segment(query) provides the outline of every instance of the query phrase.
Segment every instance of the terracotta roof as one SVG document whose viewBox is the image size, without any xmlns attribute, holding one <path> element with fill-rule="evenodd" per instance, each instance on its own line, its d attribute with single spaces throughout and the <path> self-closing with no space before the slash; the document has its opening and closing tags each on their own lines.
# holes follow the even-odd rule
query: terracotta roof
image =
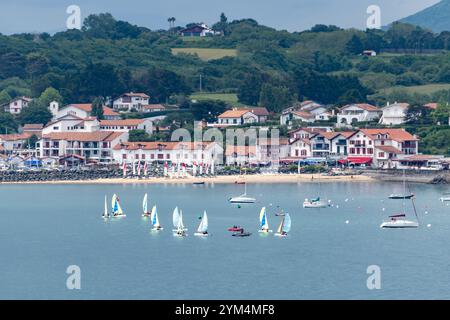
<svg viewBox="0 0 450 320">
<path fill-rule="evenodd" d="M 100 126 L 136 126 L 143 123 L 146 120 L 142 119 L 126 119 L 122 120 L 101 120 L 100 122 Z"/>
<path fill-rule="evenodd" d="M 367 111 L 380 111 L 380 109 L 372 105 L 366 103 L 363 103 L 359 104 L 349 104 L 341 108 L 341 110 L 345 109 L 352 106 L 356 106 Z"/>
<path fill-rule="evenodd" d="M 247 110 L 258 116 L 268 116 L 269 114 L 268 110 L 264 107 L 254 107 L 250 108 L 247 108 Z"/>
<path fill-rule="evenodd" d="M 23 129 L 26 130 L 42 130 L 44 126 L 43 124 L 24 124 Z"/>
<path fill-rule="evenodd" d="M 70 104 L 64 108 L 72 106 L 86 112 L 91 112 L 92 110 L 92 104 L 88 104 Z M 110 108 L 106 106 L 103 106 L 103 111 L 105 116 L 118 116 L 119 114 Z"/>
<path fill-rule="evenodd" d="M 398 154 L 402 154 L 404 153 L 400 150 L 392 146 L 377 146 L 374 148 L 390 153 Z"/>
<path fill-rule="evenodd" d="M 430 103 L 423 105 L 426 107 L 434 110 L 438 108 L 438 103 Z"/>
<path fill-rule="evenodd" d="M 129 93 L 125 93 L 120 96 L 120 97 L 124 96 L 137 97 L 145 98 L 147 98 L 145 99 L 150 98 L 147 94 L 143 93 L 135 93 L 131 92 Z"/>
<path fill-rule="evenodd" d="M 388 138 L 398 142 L 409 141 L 416 141 L 420 139 L 418 139 L 409 133 L 404 129 L 361 129 L 360 131 L 367 135 L 372 137 L 374 139 L 377 134 L 382 134 L 384 135 L 386 134 L 390 137 Z"/>
<path fill-rule="evenodd" d="M 149 104 L 151 105 L 146 105 L 142 106 L 142 109 L 150 109 L 148 110 L 157 109 L 166 109 L 166 107 L 161 104 Z"/>
<path fill-rule="evenodd" d="M 337 132 L 322 132 L 317 135 L 320 135 L 324 137 L 328 140 L 331 140 L 340 134 Z"/>
<path fill-rule="evenodd" d="M 239 118 L 246 114 L 246 113 L 251 112 L 247 109 L 234 109 L 232 110 L 228 110 L 217 117 L 222 118 Z"/>
<path fill-rule="evenodd" d="M 230 156 L 234 154 L 235 153 L 240 156 L 243 156 L 256 155 L 256 147 L 255 145 L 247 146 L 243 146 L 227 145 L 226 148 L 225 154 L 226 156 Z"/>
<path fill-rule="evenodd" d="M 213 146 L 215 142 L 204 142 L 200 143 L 186 142 L 175 142 L 177 141 L 165 142 L 157 141 L 155 142 L 124 142 L 115 146 L 113 150 L 140 150 L 138 149 L 147 150 L 160 150 L 158 149 L 167 150 L 193 150 L 202 148 L 207 149 Z"/>
<path fill-rule="evenodd" d="M 0 135 L 0 140 L 8 141 L 12 141 L 25 140 L 31 137 L 32 135 L 32 133 L 24 133 L 20 134 L 4 134 Z"/>
<path fill-rule="evenodd" d="M 292 111 L 292 115 L 293 114 L 297 116 L 302 118 L 309 119 L 315 118 L 315 116 L 308 112 L 304 111 Z"/>
<path fill-rule="evenodd" d="M 345 137 L 346 138 L 348 138 L 352 136 L 355 132 L 353 131 L 343 131 L 341 132 L 336 132 L 339 134 Z"/>
<path fill-rule="evenodd" d="M 422 161 L 435 160 L 444 159 L 440 157 L 433 155 L 414 155 L 410 156 L 398 159 L 394 159 L 394 160 L 401 161 L 409 162 Z"/>
<path fill-rule="evenodd" d="M 93 132 L 56 132 L 44 135 L 43 136 L 44 139 L 59 140 L 88 142 L 92 141 L 96 142 L 105 141 L 110 141 L 114 140 L 125 133 L 121 132 L 103 131 L 95 131 Z"/>
</svg>

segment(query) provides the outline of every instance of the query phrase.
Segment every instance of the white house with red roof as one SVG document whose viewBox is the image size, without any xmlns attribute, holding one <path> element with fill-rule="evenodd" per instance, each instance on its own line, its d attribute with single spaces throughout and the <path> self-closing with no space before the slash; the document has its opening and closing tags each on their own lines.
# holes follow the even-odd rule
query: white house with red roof
<svg viewBox="0 0 450 320">
<path fill-rule="evenodd" d="M 141 112 L 143 106 L 149 105 L 150 96 L 144 93 L 137 93 L 132 92 L 128 93 L 124 93 L 113 101 L 113 109 L 119 111 L 125 111 L 129 112 L 134 110 L 140 112 Z"/>
<path fill-rule="evenodd" d="M 84 119 L 92 116 L 92 103 L 87 103 L 85 104 L 70 104 L 58 110 L 57 115 L 54 119 L 58 119 L 67 115 L 72 115 Z M 117 120 L 121 119 L 121 115 L 106 106 L 103 106 L 103 115 L 105 120 Z"/>
<path fill-rule="evenodd" d="M 337 126 L 349 126 L 356 123 L 361 122 L 365 122 L 372 121 L 376 120 L 380 118 L 382 114 L 382 110 L 372 105 L 364 103 L 358 104 L 350 104 L 342 107 L 337 115 Z"/>
<path fill-rule="evenodd" d="M 154 125 L 152 120 L 148 119 L 125 119 L 121 120 L 100 120 L 100 130 L 105 131 L 109 131 L 128 132 L 131 130 L 143 130 L 149 134 L 152 134 Z"/>
<path fill-rule="evenodd" d="M 382 115 L 379 122 L 380 124 L 392 126 L 393 125 L 399 125 L 405 123 L 406 119 L 406 114 L 409 107 L 409 103 L 400 103 L 394 102 L 396 103 L 391 104 L 388 102 L 386 106 L 381 109 L 382 111 Z"/>
<path fill-rule="evenodd" d="M 259 117 L 255 114 L 248 108 L 244 108 L 240 109 L 234 108 L 235 109 L 225 111 L 225 112 L 218 116 L 218 122 L 214 125 L 217 126 L 223 127 L 230 126 L 236 126 L 255 123 L 259 123 Z"/>
<path fill-rule="evenodd" d="M 148 162 L 158 162 L 162 163 L 167 162 L 172 164 L 183 163 L 189 166 L 195 164 L 207 164 L 211 165 L 213 161 L 217 164 L 221 164 L 223 157 L 223 149 L 218 143 L 214 142 L 162 142 L 123 142 L 116 145 L 113 149 L 113 156 L 116 163 L 133 163 L 137 161 Z"/>
<path fill-rule="evenodd" d="M 122 142 L 127 141 L 128 137 L 128 133 L 124 132 L 100 131 L 93 132 L 55 132 L 48 134 L 43 134 L 41 140 L 36 144 L 37 154 L 38 157 L 57 157 L 74 156 L 87 162 L 91 161 L 102 162 L 109 162 L 113 161 L 113 156 L 112 151 L 113 147 Z"/>
<path fill-rule="evenodd" d="M 20 114 L 23 109 L 24 108 L 28 107 L 29 103 L 33 100 L 32 99 L 28 97 L 22 96 L 23 97 L 18 97 L 0 107 L 6 112 L 13 114 Z"/>
</svg>

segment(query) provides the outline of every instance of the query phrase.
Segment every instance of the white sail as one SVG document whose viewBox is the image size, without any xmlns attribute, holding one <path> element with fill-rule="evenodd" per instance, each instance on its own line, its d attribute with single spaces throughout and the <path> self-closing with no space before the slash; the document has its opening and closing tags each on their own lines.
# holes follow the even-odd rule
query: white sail
<svg viewBox="0 0 450 320">
<path fill-rule="evenodd" d="M 282 231 L 286 233 L 290 232 L 291 228 L 291 219 L 289 214 L 287 212 L 284 218 L 282 229 Z"/>
<path fill-rule="evenodd" d="M 178 207 L 176 207 L 173 212 L 173 226 L 176 228 L 178 228 L 180 217 L 180 216 L 179 212 Z"/>
<path fill-rule="evenodd" d="M 185 228 L 183 223 L 182 210 L 180 210 L 179 217 L 179 225 L 181 228 L 181 230 L 184 230 Z"/>
<path fill-rule="evenodd" d="M 285 222 L 285 218 L 284 216 L 277 230 L 277 234 L 281 234 L 283 230 L 284 220 Z"/>
<path fill-rule="evenodd" d="M 104 217 L 108 217 L 108 213 L 107 200 L 107 196 L 105 195 L 104 210 Z"/>
<path fill-rule="evenodd" d="M 208 229 L 208 220 L 206 211 L 204 211 L 203 217 L 198 228 L 197 232 L 200 233 L 206 233 Z"/>
<path fill-rule="evenodd" d="M 147 193 L 145 193 L 142 205 L 143 211 L 144 214 L 148 213 L 148 200 L 147 202 L 148 197 Z"/>
<path fill-rule="evenodd" d="M 151 214 L 151 220 L 153 227 L 158 228 L 162 227 L 160 225 L 156 206 L 153 206 Z"/>
<path fill-rule="evenodd" d="M 263 230 L 269 230 L 269 227 L 266 212 L 266 207 L 263 207 L 260 212 L 260 229 Z"/>
</svg>

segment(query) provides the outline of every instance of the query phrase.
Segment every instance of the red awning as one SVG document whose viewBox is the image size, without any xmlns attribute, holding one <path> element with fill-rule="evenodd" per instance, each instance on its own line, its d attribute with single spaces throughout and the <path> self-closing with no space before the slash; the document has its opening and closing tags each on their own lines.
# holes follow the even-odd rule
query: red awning
<svg viewBox="0 0 450 320">
<path fill-rule="evenodd" d="M 372 158 L 368 157 L 349 157 L 346 159 L 342 159 L 338 161 L 339 163 L 344 164 L 368 164 L 372 162 Z"/>
</svg>

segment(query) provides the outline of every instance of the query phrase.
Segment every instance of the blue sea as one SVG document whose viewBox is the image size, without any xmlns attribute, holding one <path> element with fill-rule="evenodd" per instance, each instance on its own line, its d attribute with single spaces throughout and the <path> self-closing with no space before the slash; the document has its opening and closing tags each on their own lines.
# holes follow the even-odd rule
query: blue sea
<svg viewBox="0 0 450 320">
<path fill-rule="evenodd" d="M 403 212 L 403 200 L 387 200 L 390 193 L 402 193 L 402 183 L 360 182 L 312 182 L 293 184 L 248 184 L 247 193 L 257 198 L 257 204 L 239 206 L 227 203 L 228 198 L 243 193 L 243 185 L 209 184 L 198 186 L 188 184 L 58 185 L 0 185 L 0 299 L 450 299 L 450 206 L 438 200 L 448 187 L 419 184 L 411 185 L 411 191 L 417 195 L 416 206 L 421 226 L 416 229 L 387 230 L 379 228 L 380 224 L 390 214 Z M 281 219 L 274 214 L 280 208 L 291 214 L 292 230 L 286 238 L 258 234 L 260 208 L 267 207 L 269 226 L 275 231 Z M 151 233 L 150 221 L 141 217 L 141 204 L 145 192 L 149 197 L 149 206 L 157 205 L 160 221 L 165 229 L 159 233 Z M 104 221 L 101 217 L 104 206 L 104 196 L 108 195 L 108 206 L 114 192 L 119 195 L 126 218 Z M 172 211 L 176 205 L 183 210 L 184 223 L 189 230 L 186 238 L 175 238 L 172 233 Z M 72 265 L 79 266 L 81 290 L 68 290 L 66 269 Z M 210 238 L 198 238 L 193 235 L 204 209 L 208 212 Z M 332 207 L 325 209 L 302 209 L 303 200 L 319 196 L 332 202 Z M 369 290 L 367 286 L 367 268 L 374 265 L 379 267 L 381 289 Z M 254 234 L 246 238 L 233 238 L 227 228 L 236 224 L 241 225 Z M 415 219 L 410 200 L 405 208 L 410 218 Z"/>
</svg>

